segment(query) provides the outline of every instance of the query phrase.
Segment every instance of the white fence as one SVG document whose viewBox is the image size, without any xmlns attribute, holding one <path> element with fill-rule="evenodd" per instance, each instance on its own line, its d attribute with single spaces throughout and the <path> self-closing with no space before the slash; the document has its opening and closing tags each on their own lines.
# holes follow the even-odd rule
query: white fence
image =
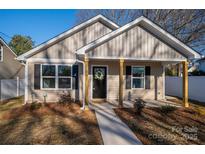
<svg viewBox="0 0 205 154">
<path fill-rule="evenodd" d="M 205 76 L 189 76 L 188 79 L 188 83 L 189 83 L 188 87 L 189 95 L 189 99 L 196 100 L 196 101 L 205 102 Z M 180 77 L 172 77 L 166 76 L 165 81 L 165 93 L 166 95 L 177 96 L 182 98 L 182 78 Z"/>
<path fill-rule="evenodd" d="M 6 79 L 0 80 L 0 99 L 1 101 L 4 100 L 20 96 L 24 95 L 24 91 L 25 87 L 24 89 L 25 86 L 24 79 L 20 79 L 16 78 L 18 79 Z"/>
</svg>

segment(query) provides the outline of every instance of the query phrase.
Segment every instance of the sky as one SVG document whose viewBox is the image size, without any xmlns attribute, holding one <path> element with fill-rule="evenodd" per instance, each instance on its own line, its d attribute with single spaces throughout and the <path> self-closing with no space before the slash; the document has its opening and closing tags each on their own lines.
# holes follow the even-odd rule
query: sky
<svg viewBox="0 0 205 154">
<path fill-rule="evenodd" d="M 44 42 L 65 31 L 71 28 L 76 25 L 76 14 L 78 10 L 74 10 L 70 9 L 64 10 L 61 9 L 57 10 L 52 9 L 36 10 L 1 10 L 0 8 L 0 37 L 1 37 L 8 43 L 13 35 L 18 34 L 28 36 L 30 36 L 34 42 L 34 46 L 36 46 Z"/>
<path fill-rule="evenodd" d="M 0 36 L 8 43 L 13 35 L 18 34 L 29 36 L 30 36 L 35 43 L 35 46 L 46 41 L 51 38 L 71 28 L 75 25 L 76 25 L 76 17 L 75 19 L 76 10 L 0 10 Z"/>
</svg>

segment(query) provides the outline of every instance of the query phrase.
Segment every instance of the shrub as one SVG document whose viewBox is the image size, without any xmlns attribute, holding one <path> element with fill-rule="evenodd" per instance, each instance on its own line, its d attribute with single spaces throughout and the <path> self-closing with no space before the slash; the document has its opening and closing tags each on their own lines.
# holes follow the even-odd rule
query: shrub
<svg viewBox="0 0 205 154">
<path fill-rule="evenodd" d="M 41 103 L 31 103 L 30 108 L 31 110 L 35 110 L 40 108 L 42 105 Z"/>
<path fill-rule="evenodd" d="M 140 99 L 136 99 L 134 105 L 134 109 L 136 114 L 141 114 L 141 112 L 145 105 L 144 101 Z"/>
<path fill-rule="evenodd" d="M 176 76 L 177 74 L 177 73 L 176 69 L 169 67 L 171 68 L 165 68 L 165 74 L 168 76 Z"/>
<path fill-rule="evenodd" d="M 161 112 L 165 113 L 166 114 L 175 110 L 176 110 L 176 107 L 174 106 L 168 105 L 165 105 L 161 106 Z"/>
<path fill-rule="evenodd" d="M 74 101 L 71 97 L 71 96 L 70 92 L 66 92 L 68 93 L 62 92 L 64 93 L 60 94 L 59 101 L 60 104 L 73 103 Z"/>
</svg>

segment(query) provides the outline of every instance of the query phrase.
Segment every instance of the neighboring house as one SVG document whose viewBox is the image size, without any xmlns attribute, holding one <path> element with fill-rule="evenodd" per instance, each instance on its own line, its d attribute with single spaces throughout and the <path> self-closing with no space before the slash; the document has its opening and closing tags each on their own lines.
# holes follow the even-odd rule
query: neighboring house
<svg viewBox="0 0 205 154">
<path fill-rule="evenodd" d="M 1 37 L 0 40 L 0 80 L 3 79 L 16 79 L 18 76 L 20 79 L 24 79 L 24 65 L 17 60 L 16 59 L 17 56 L 7 44 Z"/>
<path fill-rule="evenodd" d="M 137 98 L 148 99 L 164 99 L 165 93 L 165 73 L 164 66 L 171 63 L 183 63 L 184 71 L 185 102 L 187 99 L 187 64 L 186 60 L 189 58 L 200 58 L 199 54 L 146 18 L 141 17 L 121 27 L 101 15 L 99 15 L 63 33 L 40 45 L 26 53 L 18 57 L 18 60 L 25 61 L 26 65 L 25 74 L 26 87 L 25 94 L 25 102 L 37 101 L 42 102 L 46 100 L 48 102 L 58 102 L 64 92 L 70 92 L 72 97 L 85 103 L 89 103 L 93 100 L 119 100 L 120 106 L 124 100 L 133 100 Z"/>
<path fill-rule="evenodd" d="M 198 70 L 205 72 L 205 57 L 202 58 L 196 61 L 198 62 L 195 62 L 199 64 L 197 66 Z"/>
<path fill-rule="evenodd" d="M 192 66 L 190 66 L 189 71 L 190 73 L 196 70 L 199 71 L 205 72 L 205 57 L 204 57 L 200 59 L 199 59 L 194 62 L 192 62 Z"/>
</svg>

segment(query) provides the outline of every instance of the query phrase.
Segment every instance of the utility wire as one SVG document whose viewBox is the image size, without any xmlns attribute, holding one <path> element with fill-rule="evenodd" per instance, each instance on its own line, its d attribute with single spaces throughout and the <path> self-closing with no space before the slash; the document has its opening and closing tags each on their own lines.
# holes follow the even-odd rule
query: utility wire
<svg viewBox="0 0 205 154">
<path fill-rule="evenodd" d="M 2 35 L 2 37 L 7 43 L 13 38 L 8 35 L 2 32 L 0 32 L 0 38 Z"/>
<path fill-rule="evenodd" d="M 3 36 L 7 36 L 5 37 L 12 39 L 10 38 L 13 38 L 8 35 L 0 31 L 0 34 L 5 35 Z"/>
</svg>

